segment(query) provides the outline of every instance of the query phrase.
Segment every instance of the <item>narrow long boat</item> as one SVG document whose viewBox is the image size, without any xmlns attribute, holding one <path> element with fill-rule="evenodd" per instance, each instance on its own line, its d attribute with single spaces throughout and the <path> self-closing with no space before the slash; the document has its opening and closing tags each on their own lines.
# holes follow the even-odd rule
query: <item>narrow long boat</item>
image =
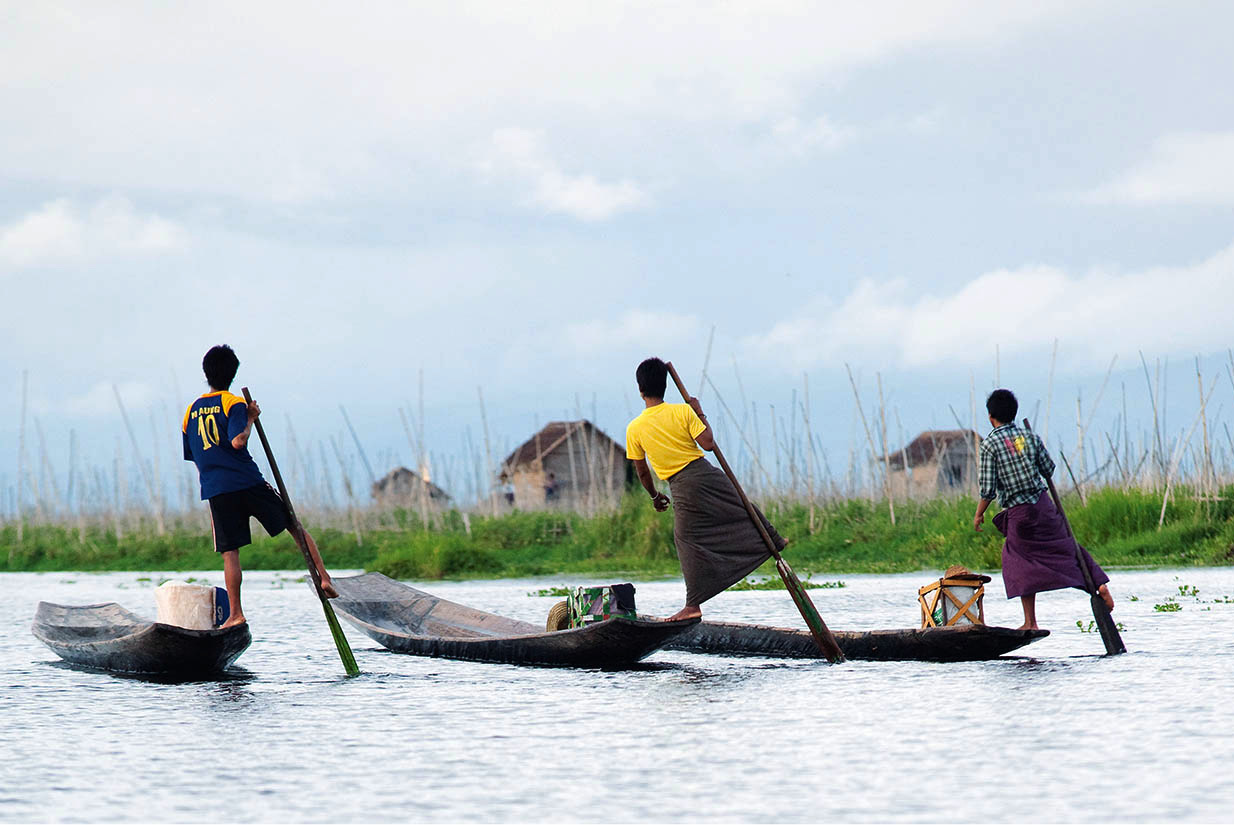
<svg viewBox="0 0 1234 825">
<path fill-rule="evenodd" d="M 351 577 L 337 577 L 332 580 L 340 596 L 332 602 L 337 613 L 390 651 L 425 656 L 490 662 L 547 666 L 620 667 L 638 662 L 695 625 L 698 618 L 677 621 L 635 620 L 617 617 L 578 628 L 547 632 L 540 626 L 457 604 L 395 581 L 377 572 Z"/>
<path fill-rule="evenodd" d="M 80 606 L 69 606 L 39 602 L 32 629 L 34 635 L 63 659 L 74 664 L 120 673 L 149 674 L 176 677 L 208 676 L 223 670 L 233 663 L 251 643 L 251 634 L 247 624 L 212 630 L 193 630 L 143 619 L 115 603 Z"/>
<path fill-rule="evenodd" d="M 1049 635 L 1049 630 L 1025 630 L 979 625 L 862 631 L 835 631 L 834 635 L 846 658 L 852 660 L 957 662 L 994 659 Z M 702 622 L 665 646 L 670 649 L 713 654 L 786 658 L 823 658 L 808 631 L 749 624 L 714 622 Z"/>
</svg>

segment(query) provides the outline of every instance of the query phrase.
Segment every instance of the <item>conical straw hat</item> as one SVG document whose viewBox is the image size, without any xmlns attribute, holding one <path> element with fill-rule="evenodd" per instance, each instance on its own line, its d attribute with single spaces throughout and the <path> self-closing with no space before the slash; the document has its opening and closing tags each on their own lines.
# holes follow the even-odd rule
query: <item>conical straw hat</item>
<svg viewBox="0 0 1234 825">
<path fill-rule="evenodd" d="M 945 571 L 943 578 L 950 579 L 971 579 L 978 580 L 984 583 L 992 580 L 990 576 L 974 573 L 962 565 L 953 565 Z"/>
</svg>

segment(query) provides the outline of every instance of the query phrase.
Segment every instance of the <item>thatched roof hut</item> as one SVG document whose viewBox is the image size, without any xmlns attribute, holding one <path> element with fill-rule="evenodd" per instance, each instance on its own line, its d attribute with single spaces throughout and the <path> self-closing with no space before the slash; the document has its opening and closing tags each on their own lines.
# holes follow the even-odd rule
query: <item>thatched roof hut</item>
<svg viewBox="0 0 1234 825">
<path fill-rule="evenodd" d="M 500 481 L 507 486 L 506 498 L 509 504 L 520 509 L 537 509 L 567 503 L 571 505 L 593 505 L 620 497 L 630 479 L 631 470 L 624 448 L 588 420 L 550 422 L 510 454 L 502 463 Z"/>
<path fill-rule="evenodd" d="M 981 437 L 969 429 L 933 430 L 923 432 L 902 448 L 888 453 L 887 459 L 893 495 L 926 498 L 953 492 L 963 492 L 976 481 L 976 450 Z"/>
<path fill-rule="evenodd" d="M 424 481 L 418 473 L 401 466 L 390 471 L 381 479 L 373 484 L 371 490 L 372 498 L 382 505 L 403 505 L 419 503 L 420 496 L 427 495 L 428 502 L 440 506 L 447 506 L 451 497 L 443 490 L 431 482 Z"/>
</svg>

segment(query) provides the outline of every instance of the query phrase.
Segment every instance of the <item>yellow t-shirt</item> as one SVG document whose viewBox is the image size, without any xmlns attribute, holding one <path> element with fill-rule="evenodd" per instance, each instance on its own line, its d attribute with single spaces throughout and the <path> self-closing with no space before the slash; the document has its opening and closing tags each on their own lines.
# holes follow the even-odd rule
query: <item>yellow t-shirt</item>
<svg viewBox="0 0 1234 825">
<path fill-rule="evenodd" d="M 687 403 L 663 403 L 647 408 L 628 424 L 626 432 L 627 458 L 634 460 L 647 458 L 660 479 L 666 480 L 704 454 L 693 440 L 708 427 Z"/>
</svg>

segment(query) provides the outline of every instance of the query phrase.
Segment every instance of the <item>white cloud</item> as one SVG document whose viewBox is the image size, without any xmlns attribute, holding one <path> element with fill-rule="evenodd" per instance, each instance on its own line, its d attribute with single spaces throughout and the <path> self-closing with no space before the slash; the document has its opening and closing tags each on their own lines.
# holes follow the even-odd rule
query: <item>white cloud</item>
<svg viewBox="0 0 1234 825">
<path fill-rule="evenodd" d="M 138 214 L 127 200 L 112 196 L 84 209 L 65 199 L 55 200 L 0 229 L 0 263 L 16 267 L 158 253 L 181 247 L 186 243 L 187 234 L 178 224 L 153 214 Z"/>
<path fill-rule="evenodd" d="M 818 150 L 826 151 L 839 149 L 853 140 L 857 134 L 855 128 L 836 124 L 826 117 L 819 117 L 804 123 L 794 116 L 779 121 L 772 128 L 772 135 L 793 153 L 802 155 Z"/>
<path fill-rule="evenodd" d="M 547 154 L 542 134 L 525 129 L 508 127 L 496 130 L 491 137 L 491 150 L 481 167 L 486 173 L 511 174 L 530 187 L 525 203 L 551 212 L 567 214 L 584 221 L 601 221 L 624 212 L 644 207 L 649 203 L 649 196 L 639 185 L 626 179 L 613 183 L 602 183 L 593 176 L 586 174 L 573 176 L 565 174 Z"/>
<path fill-rule="evenodd" d="M 531 7 L 492 0 L 465 3 L 342 5 L 224 0 L 206 5 L 102 4 L 69 0 L 62 3 L 15 3 L 5 18 L 5 82 L 0 85 L 0 110 L 22 113 L 0 129 L 0 175 L 65 183 L 235 196 L 256 201 L 318 201 L 355 195 L 418 191 L 440 169 L 451 175 L 466 167 L 463 147 L 532 112 L 539 124 L 566 121 L 593 125 L 594 145 L 616 157 L 630 157 L 630 145 L 610 140 L 612 128 L 645 123 L 662 135 L 679 135 L 689 126 L 704 135 L 750 122 L 773 123 L 801 110 L 820 84 L 839 81 L 846 73 L 908 51 L 945 47 L 988 48 L 1055 20 L 1083 17 L 1095 2 L 990 3 L 985 0 L 870 0 L 864 3 L 827 3 L 689 0 L 681 3 L 541 1 Z M 571 210 L 614 196 L 619 204 L 636 196 L 631 188 L 610 190 L 583 177 L 547 182 L 541 198 Z"/>
<path fill-rule="evenodd" d="M 1165 135 L 1155 142 L 1149 155 L 1145 160 L 1106 183 L 1084 194 L 1083 199 L 1093 203 L 1115 203 L 1137 205 L 1168 204 L 1234 204 L 1234 132 L 1190 132 Z"/>
<path fill-rule="evenodd" d="M 71 417 L 117 419 L 121 418 L 112 382 L 98 382 L 85 390 L 53 404 L 45 402 L 35 405 L 36 409 L 47 412 L 57 412 Z M 144 429 L 144 419 L 134 421 L 133 417 L 136 412 L 143 412 L 156 401 L 158 396 L 150 385 L 137 381 L 125 381 L 114 385 L 119 392 L 130 420 L 136 428 Z"/>
<path fill-rule="evenodd" d="M 692 315 L 640 310 L 627 311 L 617 319 L 596 319 L 569 325 L 564 332 L 564 339 L 571 354 L 584 355 L 634 349 L 649 352 L 698 339 L 702 326 L 698 318 Z"/>
<path fill-rule="evenodd" d="M 1137 349 L 1177 355 L 1218 351 L 1231 346 L 1230 307 L 1234 306 L 1234 244 L 1198 264 L 1155 268 L 1128 274 L 1101 271 L 1073 274 L 1045 265 L 987 272 L 949 294 L 913 294 L 907 279 L 878 283 L 863 280 L 839 303 L 821 295 L 795 317 L 742 340 L 745 352 L 766 362 L 799 369 L 848 361 L 916 367 L 988 363 L 997 345 L 1004 355 L 1048 350 L 1055 338 L 1080 359 L 1100 364 L 1114 353 L 1133 354 Z"/>
</svg>

